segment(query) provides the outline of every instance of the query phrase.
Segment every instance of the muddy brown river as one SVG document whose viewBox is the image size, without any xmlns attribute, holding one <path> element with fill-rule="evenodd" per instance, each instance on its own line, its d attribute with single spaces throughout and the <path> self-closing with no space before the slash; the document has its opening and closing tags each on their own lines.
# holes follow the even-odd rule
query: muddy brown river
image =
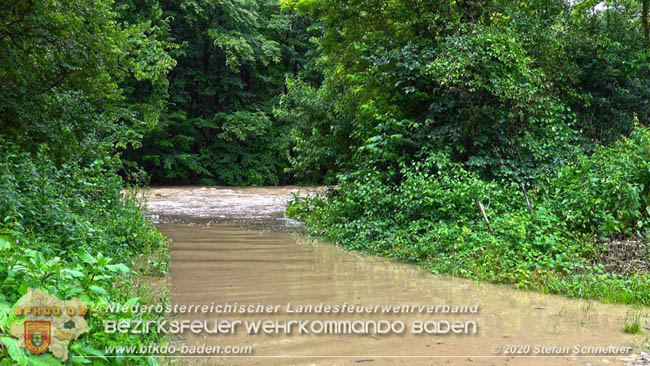
<svg viewBox="0 0 650 366">
<path fill-rule="evenodd" d="M 191 306 L 205 305 L 208 311 L 185 312 L 178 320 L 217 322 L 224 324 L 216 334 L 185 332 L 181 343 L 199 353 L 178 355 L 179 363 L 213 365 L 594 365 L 643 364 L 637 349 L 645 338 L 626 334 L 622 330 L 626 319 L 636 314 L 647 317 L 647 309 L 577 300 L 431 274 L 413 265 L 344 250 L 337 246 L 312 239 L 303 233 L 298 223 L 283 216 L 285 204 L 297 187 L 259 188 L 178 187 L 174 188 L 153 188 L 147 191 L 147 208 L 161 231 L 171 239 L 171 304 Z M 248 325 L 269 321 L 268 334 L 262 331 L 250 335 Z M 631 352 L 615 354 L 610 353 L 628 346 L 634 347 Z M 387 311 L 399 307 L 401 312 Z M 371 331 L 375 325 L 381 332 Z"/>
</svg>

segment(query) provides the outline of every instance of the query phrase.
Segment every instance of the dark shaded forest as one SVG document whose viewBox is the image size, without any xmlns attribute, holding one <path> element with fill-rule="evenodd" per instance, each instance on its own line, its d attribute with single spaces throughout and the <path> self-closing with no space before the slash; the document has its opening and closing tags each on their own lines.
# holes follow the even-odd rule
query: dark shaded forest
<svg viewBox="0 0 650 366">
<path fill-rule="evenodd" d="M 644 125 L 648 118 L 647 22 L 642 1 L 584 2 L 572 6 L 562 1 L 508 2 L 490 1 L 444 2 L 436 5 L 423 2 L 268 2 L 235 2 L 159 3 L 149 10 L 126 4 L 120 9 L 127 14 L 155 14 L 159 37 L 176 64 L 169 72 L 166 103 L 155 127 L 141 131 L 144 136 L 143 146 L 126 155 L 141 164 L 157 184 L 199 184 L 248 185 L 337 182 L 336 174 L 353 170 L 360 162 L 376 164 L 380 169 L 393 169 L 399 164 L 422 160 L 422 152 L 448 149 L 449 156 L 489 180 L 508 179 L 532 183 L 541 170 L 563 165 L 579 151 L 591 154 L 598 145 L 612 144 L 620 135 L 630 135 L 635 117 Z M 148 88 L 129 85 L 130 95 L 153 97 Z"/>
</svg>

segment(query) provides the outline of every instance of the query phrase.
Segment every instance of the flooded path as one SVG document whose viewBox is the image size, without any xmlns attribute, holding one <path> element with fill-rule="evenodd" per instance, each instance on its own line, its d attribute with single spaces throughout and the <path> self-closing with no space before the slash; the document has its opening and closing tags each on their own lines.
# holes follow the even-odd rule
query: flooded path
<svg viewBox="0 0 650 366">
<path fill-rule="evenodd" d="M 312 325 L 329 321 L 342 325 L 346 320 L 362 323 L 385 321 L 391 324 L 404 323 L 407 329 L 400 334 L 319 334 L 312 328 L 310 334 L 298 334 L 298 327 L 289 334 L 248 334 L 244 326 L 234 334 L 185 334 L 185 345 L 252 346 L 252 354 L 245 356 L 238 355 L 184 358 L 184 363 L 207 365 L 586 365 L 626 364 L 622 359 L 593 354 L 589 347 L 628 346 L 639 339 L 622 332 L 626 317 L 636 310 L 630 307 L 569 299 L 447 277 L 435 276 L 412 265 L 346 251 L 327 243 L 317 242 L 302 234 L 296 222 L 283 217 L 284 203 L 297 188 L 153 188 L 148 191 L 148 210 L 159 222 L 159 229 L 171 239 L 171 304 L 221 306 L 252 305 L 253 313 L 217 312 L 184 314 L 179 317 L 184 320 L 307 321 Z M 424 321 L 444 329 L 442 321 L 463 323 L 469 331 L 458 334 L 413 334 L 413 321 Z M 334 313 L 323 311 L 326 306 L 343 308 L 357 304 L 371 307 L 359 313 Z M 478 306 L 478 313 L 445 313 L 445 306 Z M 404 313 L 382 312 L 382 306 L 411 305 L 417 311 Z M 301 313 L 289 312 L 311 304 L 321 312 Z M 256 313 L 260 306 L 271 306 L 279 311 Z M 509 350 L 523 352 L 515 358 L 505 353 Z M 430 306 L 438 312 L 417 312 Z M 477 326 L 476 335 L 471 330 L 472 322 Z M 586 353 L 576 354 L 576 347 Z"/>
</svg>

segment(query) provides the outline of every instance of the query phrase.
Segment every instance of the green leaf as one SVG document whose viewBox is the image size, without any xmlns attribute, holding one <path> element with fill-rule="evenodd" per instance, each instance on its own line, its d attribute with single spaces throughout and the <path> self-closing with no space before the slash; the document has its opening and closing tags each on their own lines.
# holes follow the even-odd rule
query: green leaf
<svg viewBox="0 0 650 366">
<path fill-rule="evenodd" d="M 109 294 L 103 288 L 96 285 L 92 285 L 88 288 L 94 292 L 98 294 L 103 296 L 107 296 Z"/>
<path fill-rule="evenodd" d="M 108 359 L 106 358 L 104 353 L 92 347 L 88 346 L 84 346 L 80 347 L 80 350 L 87 354 L 95 356 L 97 356 L 102 359 L 106 361 L 108 361 Z"/>
<path fill-rule="evenodd" d="M 2 237 L 0 237 L 0 250 L 7 249 L 8 249 L 11 247 L 11 243 L 9 241 Z"/>
<path fill-rule="evenodd" d="M 79 250 L 77 254 L 82 261 L 88 264 L 95 264 L 98 262 L 97 261 L 85 248 L 81 248 L 81 250 Z"/>
<path fill-rule="evenodd" d="M 28 355 L 28 361 L 29 365 L 36 366 L 55 366 L 62 365 L 61 361 L 50 354 L 34 355 Z"/>
<path fill-rule="evenodd" d="M 24 351 L 20 348 L 16 339 L 8 337 L 3 337 L 0 339 L 6 348 L 11 358 L 15 361 L 22 366 L 26 365 L 27 360 Z"/>
<path fill-rule="evenodd" d="M 126 274 L 130 272 L 130 269 L 124 264 L 120 263 L 118 264 L 108 265 L 106 266 L 110 271 L 117 272 L 121 273 Z"/>
<path fill-rule="evenodd" d="M 82 356 L 74 356 L 69 360 L 74 364 L 89 364 L 93 362 Z"/>
<path fill-rule="evenodd" d="M 130 308 L 134 305 L 139 301 L 139 297 L 134 297 L 132 298 L 131 298 L 125 303 L 124 304 L 125 307 Z"/>
<path fill-rule="evenodd" d="M 84 277 L 84 275 L 81 271 L 64 268 L 64 269 L 61 270 L 62 273 L 64 273 L 68 274 L 73 277 L 80 278 Z"/>
</svg>

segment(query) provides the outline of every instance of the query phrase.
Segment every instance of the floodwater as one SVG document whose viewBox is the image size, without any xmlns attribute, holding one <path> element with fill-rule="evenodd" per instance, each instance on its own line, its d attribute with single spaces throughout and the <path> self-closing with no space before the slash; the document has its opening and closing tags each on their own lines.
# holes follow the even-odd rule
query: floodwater
<svg viewBox="0 0 650 366">
<path fill-rule="evenodd" d="M 147 191 L 147 209 L 158 222 L 159 229 L 171 239 L 171 304 L 206 305 L 212 310 L 223 304 L 236 305 L 272 306 L 273 311 L 265 313 L 245 313 L 210 311 L 178 315 L 177 320 L 207 320 L 211 330 L 213 320 L 253 322 L 270 320 L 274 324 L 292 320 L 306 322 L 307 335 L 294 326 L 288 335 L 281 327 L 268 330 L 273 334 L 249 334 L 245 325 L 235 326 L 235 334 L 228 334 L 227 324 L 218 334 L 185 332 L 181 342 L 188 346 L 219 346 L 222 353 L 227 346 L 252 347 L 252 353 L 246 355 L 216 354 L 179 358 L 182 363 L 209 365 L 583 365 L 613 365 L 630 363 L 620 357 L 576 352 L 575 347 L 627 346 L 639 342 L 638 338 L 621 332 L 627 318 L 640 310 L 629 307 L 571 299 L 454 278 L 433 275 L 413 265 L 343 250 L 334 245 L 313 240 L 302 233 L 299 224 L 283 216 L 284 204 L 298 188 L 294 187 L 266 188 L 221 188 L 179 187 L 175 188 L 153 188 Z M 288 313 L 309 305 L 336 306 L 361 305 L 371 307 L 360 313 Z M 423 312 L 387 313 L 381 307 L 394 305 L 424 306 Z M 394 327 L 390 332 L 379 334 L 363 329 L 381 321 Z M 418 321 L 428 323 L 429 334 L 412 334 Z M 345 321 L 356 322 L 357 334 L 345 333 Z M 344 326 L 319 332 L 319 325 L 328 322 Z M 465 313 L 446 312 L 443 305 L 464 307 Z M 454 328 L 458 333 L 442 333 L 446 328 L 445 322 L 462 324 Z M 425 312 L 430 304 L 436 312 Z M 514 357 L 505 351 L 520 352 Z M 400 331 L 400 322 L 406 326 Z"/>
</svg>

